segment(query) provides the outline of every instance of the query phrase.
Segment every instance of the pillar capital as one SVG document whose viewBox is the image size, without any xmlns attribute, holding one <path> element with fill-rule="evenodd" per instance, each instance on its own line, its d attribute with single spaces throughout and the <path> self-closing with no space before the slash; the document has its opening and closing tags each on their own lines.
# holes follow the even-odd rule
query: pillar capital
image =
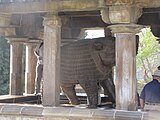
<svg viewBox="0 0 160 120">
<path fill-rule="evenodd" d="M 57 15 L 48 15 L 44 17 L 43 25 L 46 26 L 52 27 L 57 26 L 61 27 L 61 20 L 59 16 Z"/>
<path fill-rule="evenodd" d="M 131 33 L 135 34 L 139 32 L 140 32 L 140 30 L 144 27 L 142 25 L 134 24 L 120 24 L 116 25 L 112 25 L 107 27 L 112 30 L 110 31 L 115 34 L 122 33 Z"/>
<path fill-rule="evenodd" d="M 24 44 L 28 46 L 31 45 L 36 45 L 42 41 L 43 40 L 27 40 Z"/>
<path fill-rule="evenodd" d="M 109 9 L 109 18 L 112 24 L 113 23 L 126 23 L 124 24 L 131 23 L 137 23 L 138 18 L 142 15 L 142 8 L 138 7 L 138 6 L 130 4 L 123 4 L 125 5 L 120 5 L 110 6 Z"/>
<path fill-rule="evenodd" d="M 137 23 L 138 18 L 142 15 L 142 8 L 136 4 L 127 3 L 123 4 L 125 3 L 121 4 L 123 3 L 120 4 L 116 3 L 118 4 L 114 4 L 108 7 L 109 8 L 105 7 L 107 8 L 102 8 L 101 12 L 102 20 L 107 23 L 111 22 L 111 23 L 115 24 L 119 23 L 120 24 L 124 24 Z"/>
<path fill-rule="evenodd" d="M 24 38 L 14 37 L 7 37 L 5 38 L 9 41 L 7 42 L 11 44 L 17 43 L 22 44 L 28 41 L 28 38 Z"/>
</svg>

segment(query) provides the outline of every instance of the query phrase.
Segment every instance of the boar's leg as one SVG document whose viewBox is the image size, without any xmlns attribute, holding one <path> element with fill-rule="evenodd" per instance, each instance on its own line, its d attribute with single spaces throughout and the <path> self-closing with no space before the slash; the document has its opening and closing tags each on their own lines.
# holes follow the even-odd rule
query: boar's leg
<svg viewBox="0 0 160 120">
<path fill-rule="evenodd" d="M 80 84 L 81 86 L 85 91 L 87 95 L 89 104 L 88 107 L 89 108 L 97 108 L 98 102 L 98 87 L 96 82 L 94 80 L 94 82 L 87 80 L 89 81 L 81 81 Z"/>
<path fill-rule="evenodd" d="M 103 88 L 104 90 L 104 94 L 107 95 L 108 95 L 109 100 L 114 103 L 115 103 L 115 86 L 113 82 L 112 74 L 109 74 L 108 78 L 106 78 L 106 80 L 101 81 L 100 84 Z"/>
<path fill-rule="evenodd" d="M 75 86 L 75 84 L 65 84 L 61 85 L 62 90 L 65 94 L 69 100 L 69 104 L 70 103 L 74 105 L 78 105 L 79 103 L 79 101 L 76 95 Z"/>
</svg>

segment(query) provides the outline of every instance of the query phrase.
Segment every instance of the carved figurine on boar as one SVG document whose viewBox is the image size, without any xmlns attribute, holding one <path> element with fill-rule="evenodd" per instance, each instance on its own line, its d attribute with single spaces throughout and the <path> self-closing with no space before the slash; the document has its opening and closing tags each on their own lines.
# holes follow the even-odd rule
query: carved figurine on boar
<svg viewBox="0 0 160 120">
<path fill-rule="evenodd" d="M 99 84 L 103 87 L 104 91 L 109 97 L 112 101 L 115 101 L 115 87 L 113 83 L 112 72 L 112 68 L 115 64 L 115 39 L 112 37 L 104 37 L 106 38 L 87 39 L 81 40 L 64 45 L 61 48 L 61 76 L 60 85 L 63 91 L 66 95 L 70 102 L 72 104 L 76 105 L 80 103 L 76 95 L 75 89 L 75 85 L 78 84 L 83 88 L 87 95 L 89 104 L 88 107 L 91 108 L 96 108 L 98 104 L 98 84 Z"/>
</svg>

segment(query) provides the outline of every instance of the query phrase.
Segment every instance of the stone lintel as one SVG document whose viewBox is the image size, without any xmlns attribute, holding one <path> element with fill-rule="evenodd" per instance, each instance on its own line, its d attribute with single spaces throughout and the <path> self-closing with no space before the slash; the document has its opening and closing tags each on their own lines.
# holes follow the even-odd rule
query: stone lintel
<svg viewBox="0 0 160 120">
<path fill-rule="evenodd" d="M 45 12 L 62 11 L 83 11 L 98 10 L 97 3 L 97 1 L 91 0 L 75 0 L 59 1 L 55 0 L 57 1 L 43 2 L 24 2 L 14 3 L 10 3 L 0 4 L 0 13 L 10 14 L 27 13 Z"/>
<path fill-rule="evenodd" d="M 7 14 L 11 14 L 28 13 L 33 13 L 44 12 L 61 11 L 84 11 L 99 10 L 100 7 L 110 6 L 119 5 L 136 5 L 143 8 L 151 8 L 160 7 L 160 1 L 158 0 L 154 0 L 154 3 L 153 0 L 105 0 L 103 3 L 103 0 L 95 1 L 97 0 L 68 0 L 66 1 L 58 1 L 42 2 L 28 2 L 10 3 L 0 4 L 0 13 Z"/>
<path fill-rule="evenodd" d="M 1 25 L 0 28 L 14 28 L 19 26 L 11 25 Z"/>
<path fill-rule="evenodd" d="M 155 8 L 160 7 L 160 0 L 135 0 L 137 1 L 137 5 L 144 8 Z"/>
<path fill-rule="evenodd" d="M 160 1 L 158 0 L 153 0 L 155 1 L 151 0 L 105 0 L 105 4 L 108 6 L 121 5 L 126 5 L 127 4 L 132 5 L 136 5 L 143 8 L 153 8 L 160 7 Z"/>
</svg>

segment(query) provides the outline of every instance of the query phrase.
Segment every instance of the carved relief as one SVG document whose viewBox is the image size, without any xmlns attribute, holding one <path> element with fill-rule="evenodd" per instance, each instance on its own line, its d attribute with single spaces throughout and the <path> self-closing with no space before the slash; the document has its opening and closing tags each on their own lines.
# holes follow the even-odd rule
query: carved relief
<svg viewBox="0 0 160 120">
<path fill-rule="evenodd" d="M 109 18 L 112 24 L 113 23 L 136 23 L 138 19 L 141 15 L 142 14 L 142 10 L 141 8 L 136 6 L 137 5 L 118 5 L 114 6 L 110 6 L 109 11 Z"/>
<path fill-rule="evenodd" d="M 108 5 L 112 5 L 123 4 L 133 4 L 134 2 L 134 0 L 106 0 L 106 4 Z"/>
<path fill-rule="evenodd" d="M 145 7 L 159 7 L 160 1 L 158 0 L 154 0 L 154 2 L 153 2 L 150 0 L 104 0 L 106 5 L 118 5 L 131 4 L 129 5 L 134 4 L 138 6 Z"/>
<path fill-rule="evenodd" d="M 55 15 L 51 16 L 47 16 L 44 18 L 43 25 L 46 26 L 52 27 L 55 26 L 61 26 L 61 21 L 59 17 Z"/>
<path fill-rule="evenodd" d="M 106 8 L 101 9 L 100 13 L 101 11 L 101 18 L 105 23 L 110 24 L 111 23 L 109 17 L 109 8 L 108 7 Z"/>
</svg>

